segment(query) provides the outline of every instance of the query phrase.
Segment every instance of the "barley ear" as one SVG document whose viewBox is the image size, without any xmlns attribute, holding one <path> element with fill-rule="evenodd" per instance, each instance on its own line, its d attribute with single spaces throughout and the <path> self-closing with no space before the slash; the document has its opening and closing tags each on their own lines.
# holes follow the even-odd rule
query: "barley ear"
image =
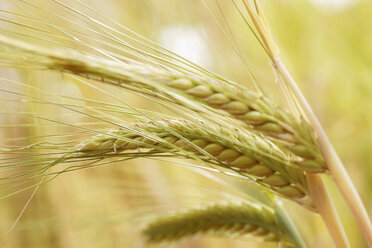
<svg viewBox="0 0 372 248">
<path fill-rule="evenodd" d="M 209 123 L 181 120 L 165 120 L 161 121 L 143 122 L 126 126 L 122 129 L 112 130 L 104 134 L 100 134 L 87 139 L 79 144 L 74 149 L 80 152 L 78 156 L 110 154 L 114 155 L 120 153 L 122 157 L 127 151 L 140 151 L 139 156 L 155 156 L 160 153 L 171 154 L 182 157 L 200 160 L 210 165 L 234 171 L 276 193 L 306 206 L 311 206 L 311 200 L 308 196 L 307 184 L 304 172 L 292 165 L 280 150 L 265 139 L 247 131 L 231 130 Z"/>
<path fill-rule="evenodd" d="M 219 203 L 211 204 L 202 208 L 188 209 L 156 218 L 148 223 L 146 227 L 141 231 L 148 245 L 153 245 L 161 243 L 179 242 L 184 240 L 206 235 L 230 237 L 252 237 L 261 241 L 269 241 L 284 244 L 288 247 L 294 247 L 291 243 L 289 238 L 277 223 L 273 209 L 263 206 L 247 202 L 239 203 Z"/>
</svg>

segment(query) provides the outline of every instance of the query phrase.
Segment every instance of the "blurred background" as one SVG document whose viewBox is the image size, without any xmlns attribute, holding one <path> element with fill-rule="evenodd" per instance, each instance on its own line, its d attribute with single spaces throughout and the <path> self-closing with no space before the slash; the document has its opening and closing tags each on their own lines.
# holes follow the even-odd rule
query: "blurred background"
<svg viewBox="0 0 372 248">
<path fill-rule="evenodd" d="M 139 231 L 147 219 L 157 214 L 215 201 L 232 199 L 239 193 L 182 165 L 147 159 L 136 160 L 66 173 L 39 188 L 18 221 L 17 218 L 26 205 L 33 190 L 27 190 L 15 195 L 0 199 L 0 247 L 59 247 L 63 248 L 144 247 Z M 364 0 L 262 0 L 262 4 L 273 33 L 281 50 L 281 57 L 291 72 L 319 118 L 352 178 L 371 216 L 372 214 L 372 68 L 372 1 Z M 171 0 L 83 0 L 86 4 L 133 30 L 194 62 L 238 83 L 253 88 L 249 69 L 268 95 L 284 105 L 274 74 L 267 58 L 234 6 L 230 1 Z M 0 68 L 0 77 L 20 81 L 50 92 L 111 103 L 113 99 L 100 91 L 91 88 L 77 80 L 60 73 Z M 41 120 L 14 114 L 1 114 L 0 119 L 1 129 L 0 138 L 9 140 L 18 145 L 27 145 L 31 140 L 18 138 L 44 135 L 57 132 L 68 133 L 70 128 L 49 126 Z M 320 218 L 290 202 L 285 204 L 309 247 L 332 247 L 332 242 Z M 65 123 L 84 123 L 84 117 L 75 115 L 55 106 L 25 103 L 14 97 L 12 104 L 4 100 L 8 97 L 3 92 L 0 99 L 0 109 L 57 115 Z M 331 181 L 326 180 L 334 202 L 340 212 L 348 236 L 353 247 L 366 247 L 353 217 Z M 186 248 L 217 247 L 275 247 L 270 244 L 245 240 L 207 237 L 173 246 Z M 100 88 L 136 107 L 159 111 L 165 110 L 150 101 L 106 85 L 100 85 Z M 78 20 L 78 16 L 59 9 L 50 0 L 33 0 L 37 6 L 54 11 L 69 19 Z M 0 2 L 1 10 L 24 11 L 18 1 L 4 0 Z M 1 89 L 18 91 L 20 87 L 5 82 L 0 82 Z M 1 22 L 1 30 L 17 30 L 11 23 Z M 0 13 L 2 19 L 10 19 L 6 13 Z M 79 31 L 79 26 L 71 25 L 71 29 Z M 70 0 L 60 2 L 72 4 Z M 26 123 L 34 125 L 18 125 Z"/>
</svg>

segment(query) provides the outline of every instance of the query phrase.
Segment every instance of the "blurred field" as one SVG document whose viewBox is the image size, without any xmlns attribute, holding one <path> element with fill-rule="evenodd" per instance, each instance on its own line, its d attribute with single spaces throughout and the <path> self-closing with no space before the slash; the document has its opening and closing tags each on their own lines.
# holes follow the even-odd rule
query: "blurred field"
<svg viewBox="0 0 372 248">
<path fill-rule="evenodd" d="M 31 195 L 32 189 L 0 200 L 0 246 L 12 248 L 31 247 L 90 248 L 113 247 L 144 247 L 139 232 L 144 222 L 156 214 L 213 201 L 225 200 L 238 195 L 237 191 L 225 187 L 181 165 L 146 159 L 138 159 L 132 161 L 67 173 L 40 187 L 15 227 L 7 234 Z M 301 0 L 264 0 L 262 3 L 273 32 L 281 49 L 281 56 L 297 80 L 345 164 L 371 216 L 372 214 L 372 83 L 372 1 L 352 1 L 344 6 L 335 6 Z M 206 1 L 213 16 L 230 27 L 232 34 L 224 34 L 201 1 L 167 0 L 115 0 L 105 1 L 91 0 L 85 2 L 99 11 L 152 40 L 236 82 L 253 87 L 246 64 L 267 93 L 284 105 L 272 70 L 263 52 L 234 8 L 230 1 L 220 1 L 222 14 L 213 0 Z M 115 102 L 112 98 L 99 91 L 88 87 L 77 80 L 59 73 L 0 68 L 0 77 L 24 82 L 58 94 L 95 99 L 104 102 Z M 331 239 L 320 218 L 292 203 L 285 203 L 309 247 L 332 247 Z M 45 135 L 56 131 L 54 127 L 43 126 L 45 122 L 15 115 L 0 115 L 0 138 Z M 327 180 L 335 204 L 342 214 L 342 220 L 353 247 L 366 247 L 356 223 L 332 182 Z M 85 122 L 81 117 L 68 116 L 69 112 L 55 106 L 26 104 L 19 101 L 10 106 L 1 100 L 7 95 L 0 95 L 0 108 L 61 115 L 61 121 L 74 123 Z M 174 246 L 183 248 L 220 247 L 275 247 L 266 243 L 261 244 L 245 240 L 203 238 Z M 165 111 L 160 105 L 112 87 L 105 85 L 99 87 L 133 106 L 152 110 Z M 0 3 L 0 8 L 16 10 L 18 5 L 6 0 Z M 13 128 L 5 127 L 16 123 L 33 123 L 38 125 Z M 53 8 L 48 0 L 39 0 L 40 6 Z M 16 86 L 1 82 L 0 87 L 9 90 Z M 29 140 L 14 140 L 15 144 L 28 144 Z M 235 43 L 240 51 L 240 58 L 230 43 Z M 59 131 L 69 133 L 71 129 L 64 127 Z M 0 23 L 6 29 L 10 23 Z"/>
</svg>

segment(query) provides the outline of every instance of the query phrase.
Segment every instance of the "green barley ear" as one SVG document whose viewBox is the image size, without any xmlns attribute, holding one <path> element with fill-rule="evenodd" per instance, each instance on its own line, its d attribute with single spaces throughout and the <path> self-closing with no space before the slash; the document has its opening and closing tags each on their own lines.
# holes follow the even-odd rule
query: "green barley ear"
<svg viewBox="0 0 372 248">
<path fill-rule="evenodd" d="M 278 107 L 268 98 L 251 91 L 247 88 L 213 78 L 179 73 L 161 68 L 138 63 L 132 64 L 112 61 L 102 58 L 79 53 L 73 50 L 50 49 L 0 35 L 0 50 L 4 50 L 0 57 L 5 60 L 23 65 L 36 66 L 36 65 L 50 69 L 67 72 L 96 80 L 139 91 L 157 97 L 161 96 L 176 103 L 198 111 L 204 111 L 213 110 L 221 113 L 221 119 L 225 116 L 243 121 L 253 130 L 272 138 L 280 143 L 283 149 L 287 149 L 294 154 L 293 164 L 306 171 L 316 173 L 325 172 L 327 169 L 311 127 L 306 120 L 298 120 L 290 113 Z M 203 107 L 194 105 L 201 102 Z M 16 56 L 19 52 L 23 57 Z"/>
<path fill-rule="evenodd" d="M 194 78 L 178 77 L 171 81 L 167 81 L 167 85 L 181 92 L 182 95 L 186 95 L 197 101 L 217 110 L 221 110 L 235 119 L 241 120 L 248 125 L 255 131 L 263 134 L 284 143 L 284 147 L 300 158 L 295 164 L 306 171 L 316 173 L 325 172 L 327 169 L 318 144 L 309 123 L 304 120 L 298 120 L 289 112 L 280 108 L 270 99 L 249 90 L 239 85 L 233 85 L 223 82 L 215 80 L 200 78 Z"/>
<path fill-rule="evenodd" d="M 306 206 L 311 206 L 311 201 L 308 196 L 309 192 L 304 172 L 293 165 L 281 150 L 265 139 L 252 133 L 245 131 L 226 129 L 218 125 L 202 122 L 179 120 L 164 120 L 162 121 L 144 122 L 126 126 L 121 129 L 112 130 L 104 134 L 100 134 L 87 139 L 74 148 L 78 156 L 103 156 L 107 154 L 124 156 L 129 151 L 139 152 L 138 156 L 155 156 L 162 153 L 204 161 L 208 164 L 225 169 L 232 170 L 248 179 L 252 180 L 271 190 L 283 196 Z"/>
<path fill-rule="evenodd" d="M 275 216 L 274 210 L 268 207 L 254 204 L 249 202 L 237 203 L 226 202 L 228 203 L 219 203 L 211 204 L 202 208 L 188 209 L 182 211 L 178 211 L 168 215 L 158 217 L 148 223 L 142 232 L 147 244 L 152 245 L 164 243 L 176 242 L 207 235 L 213 236 L 234 237 L 251 237 L 261 241 L 267 241 L 280 243 L 289 247 L 294 247 L 291 243 L 289 238 L 277 223 Z"/>
</svg>

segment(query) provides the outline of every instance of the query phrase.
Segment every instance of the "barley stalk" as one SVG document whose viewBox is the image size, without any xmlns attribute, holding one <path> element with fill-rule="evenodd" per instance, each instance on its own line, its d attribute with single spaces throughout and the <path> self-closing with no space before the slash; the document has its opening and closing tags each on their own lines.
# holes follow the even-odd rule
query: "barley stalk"
<svg viewBox="0 0 372 248">
<path fill-rule="evenodd" d="M 361 199 L 358 193 L 334 148 L 330 142 L 324 130 L 309 104 L 294 79 L 280 59 L 279 50 L 269 30 L 263 11 L 258 2 L 254 1 L 254 5 L 249 0 L 242 0 L 249 15 L 254 24 L 260 40 L 267 41 L 264 45 L 265 50 L 269 52 L 269 56 L 274 69 L 288 90 L 293 94 L 293 98 L 298 102 L 303 111 L 303 115 L 307 117 L 311 123 L 318 137 L 319 146 L 319 150 L 323 157 L 327 168 L 338 188 L 352 211 L 369 246 L 372 246 L 372 224 Z M 337 212 L 329 198 L 328 193 L 320 176 L 308 174 L 308 180 L 311 191 L 312 197 L 318 199 L 316 203 L 317 207 L 329 229 L 335 243 L 339 247 L 350 247 L 347 238 L 337 214 Z M 269 49 L 273 47 L 276 48 L 275 50 Z"/>
<path fill-rule="evenodd" d="M 254 2 L 254 6 L 249 0 L 242 0 L 249 15 L 255 26 L 255 28 L 258 33 L 259 38 L 266 42 L 263 47 L 268 53 L 274 69 L 284 84 L 283 88 L 290 92 L 293 96 L 293 100 L 300 104 L 295 108 L 301 108 L 303 115 L 309 119 L 315 130 L 318 137 L 319 145 L 319 150 L 324 157 L 324 161 L 345 199 L 351 208 L 362 230 L 368 244 L 372 244 L 372 226 L 364 206 L 342 163 L 328 139 L 327 135 L 321 125 L 301 91 L 287 69 L 281 61 L 279 54 L 279 49 L 271 50 L 271 47 L 278 48 L 270 32 L 262 9 L 258 3 Z M 307 177 L 312 198 L 314 199 L 315 206 L 318 210 L 328 228 L 337 247 L 350 247 L 349 243 L 338 216 L 337 212 L 330 199 L 329 195 L 322 179 L 319 175 L 307 174 Z"/>
<path fill-rule="evenodd" d="M 199 122 L 193 122 L 181 120 L 166 120 L 162 121 L 140 123 L 121 129 L 112 130 L 105 134 L 101 134 L 94 136 L 79 144 L 75 149 L 81 153 L 89 155 L 113 153 L 119 153 L 128 150 L 150 149 L 149 154 L 152 154 L 179 150 L 180 148 L 188 152 L 180 155 L 186 156 L 189 153 L 194 154 L 194 158 L 201 158 L 205 161 L 219 166 L 233 170 L 254 180 L 278 193 L 282 196 L 295 200 L 301 204 L 309 206 L 308 191 L 304 172 L 291 164 L 277 147 L 266 140 L 252 133 L 242 132 L 238 130 L 228 130 L 216 125 Z"/>
<path fill-rule="evenodd" d="M 69 72 L 74 74 L 125 87 L 132 87 L 145 93 L 154 95 L 159 94 L 165 96 L 181 105 L 185 105 L 198 111 L 203 111 L 193 103 L 197 101 L 210 109 L 221 111 L 235 119 L 241 120 L 256 131 L 278 140 L 295 155 L 293 164 L 306 171 L 313 172 L 325 172 L 327 169 L 310 125 L 304 120 L 298 120 L 288 112 L 278 107 L 268 98 L 253 92 L 245 88 L 214 79 L 182 74 L 176 72 L 138 63 L 137 65 L 120 62 L 120 63 L 67 50 L 50 49 L 27 43 L 0 35 L 1 48 L 4 52 L 1 56 L 6 60 L 35 65 L 43 66 L 50 69 Z M 15 56 L 18 50 L 23 57 Z M 192 100 L 188 102 L 185 97 Z"/>
<path fill-rule="evenodd" d="M 219 203 L 211 204 L 202 208 L 188 209 L 164 216 L 158 217 L 152 221 L 143 229 L 142 233 L 145 238 L 147 243 L 151 245 L 162 243 L 166 243 L 179 241 L 205 235 L 235 237 L 240 237 L 251 236 L 266 241 L 276 242 L 284 244 L 288 247 L 293 247 L 290 240 L 277 223 L 273 209 L 267 207 L 246 202 L 242 203 Z"/>
</svg>

